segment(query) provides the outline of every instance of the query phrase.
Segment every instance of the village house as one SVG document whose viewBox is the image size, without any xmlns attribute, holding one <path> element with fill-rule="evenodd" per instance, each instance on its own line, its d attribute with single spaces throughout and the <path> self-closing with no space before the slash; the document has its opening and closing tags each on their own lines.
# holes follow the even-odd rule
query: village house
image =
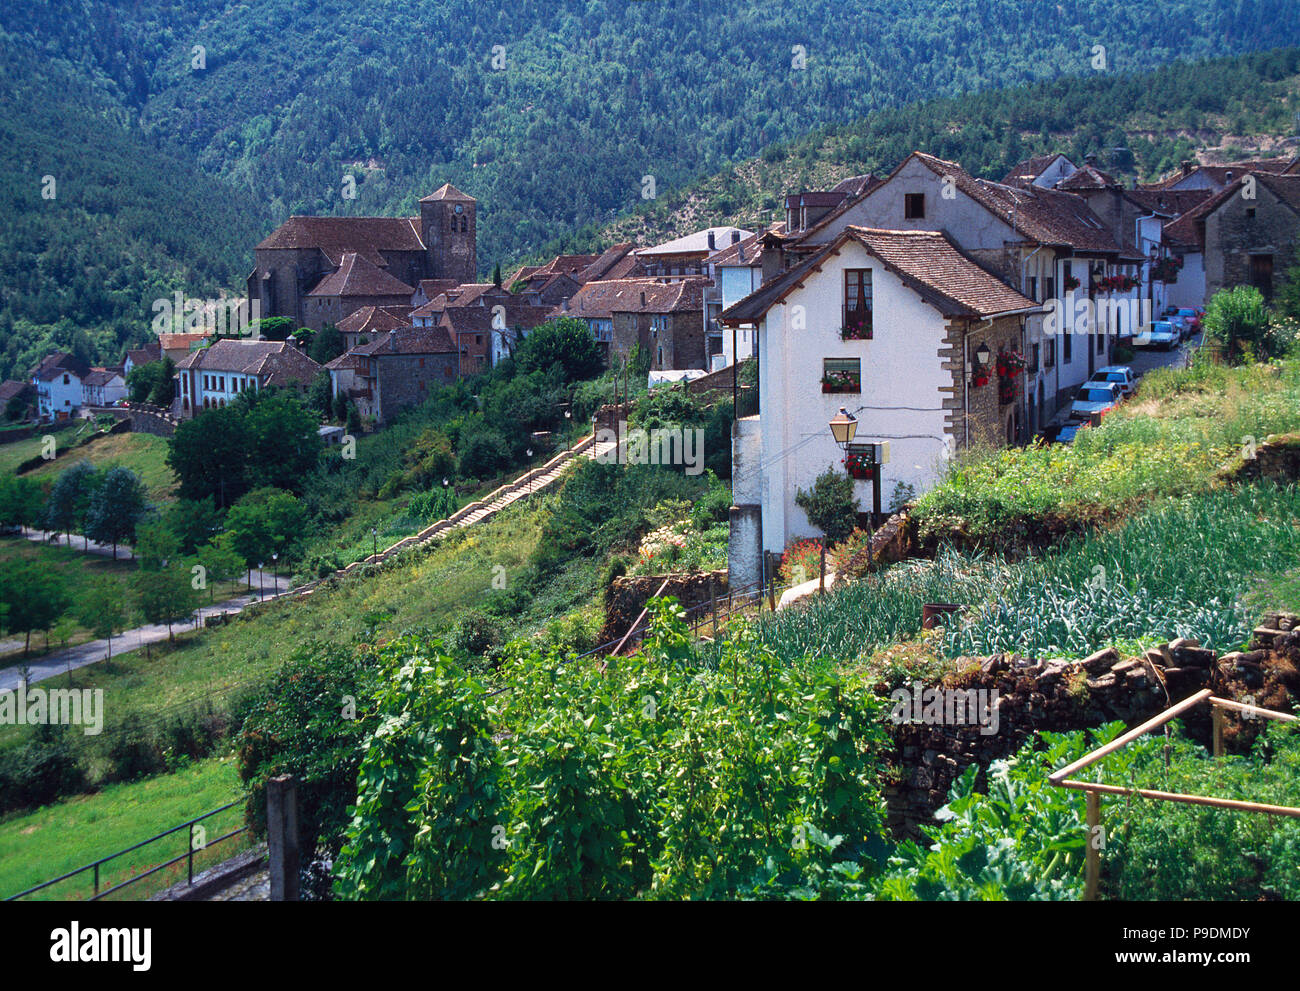
<svg viewBox="0 0 1300 991">
<path fill-rule="evenodd" d="M 573 317 L 584 321 L 593 334 L 607 362 L 616 356 L 626 359 L 637 345 L 650 357 L 651 371 L 705 369 L 703 298 L 707 280 L 698 276 L 667 281 L 653 278 L 638 278 L 596 281 L 585 285 L 563 306 L 551 312 L 551 318 Z"/>
<path fill-rule="evenodd" d="M 756 328 L 760 412 L 737 420 L 733 432 L 733 499 L 729 581 L 739 588 L 759 580 L 763 551 L 781 554 L 791 540 L 819 535 L 794 500 L 826 469 L 847 470 L 827 424 L 841 406 L 857 418 L 857 443 L 890 442 L 891 462 L 879 471 L 886 501 L 898 483 L 923 492 L 938 479 L 948 455 L 977 444 L 1011 444 L 1017 437 L 1016 397 L 1024 373 L 997 374 L 1007 355 L 1019 349 L 1028 319 L 1041 315 L 1043 304 L 1020 293 L 967 255 L 944 232 L 881 230 L 848 225 L 803 262 L 765 282 L 759 290 L 722 312 L 723 324 Z M 863 509 L 871 508 L 871 481 L 858 480 L 854 487 Z"/>
<path fill-rule="evenodd" d="M 453 280 L 458 284 L 472 281 L 477 269 L 476 238 L 476 200 L 447 184 L 420 200 L 420 216 L 404 218 L 364 217 L 291 217 L 255 248 L 256 265 L 248 280 L 248 298 L 259 305 L 262 318 L 287 317 L 298 325 L 318 330 L 367 305 L 386 305 L 404 290 L 403 302 L 410 303 L 422 280 Z"/>
<path fill-rule="evenodd" d="M 385 332 L 367 344 L 359 345 L 325 365 L 330 375 L 333 395 L 342 395 L 356 403 L 359 414 L 378 423 L 385 423 L 403 409 L 422 403 L 433 389 L 454 382 L 460 373 L 460 357 L 445 327 L 404 327 Z"/>
<path fill-rule="evenodd" d="M 26 419 L 35 413 L 36 395 L 35 390 L 31 383 L 14 380 L 6 380 L 0 383 L 0 415 L 8 416 L 11 411 L 10 407 L 13 403 L 14 420 L 20 420 Z"/>
<path fill-rule="evenodd" d="M 708 263 L 714 285 L 706 289 L 705 300 L 709 328 L 718 327 L 719 347 L 715 348 L 710 341 L 710 362 L 713 371 L 753 356 L 755 333 L 752 328 L 724 328 L 719 319 L 721 312 L 760 288 L 763 282 L 763 238 L 770 233 L 778 239 L 786 230 L 786 223 L 777 223 L 764 230 L 733 243 L 709 256 Z"/>
<path fill-rule="evenodd" d="M 179 409 L 182 417 L 189 418 L 207 409 L 223 407 L 247 390 L 259 391 L 271 387 L 292 389 L 303 395 L 322 367 L 291 343 L 254 339 L 220 339 L 205 348 L 192 352 L 177 363 Z"/>
<path fill-rule="evenodd" d="M 121 371 L 107 368 L 92 368 L 83 379 L 83 401 L 85 405 L 95 407 L 109 406 L 127 397 L 127 389 L 125 379 Z"/>
<path fill-rule="evenodd" d="M 343 339 L 345 350 L 350 350 L 360 344 L 373 340 L 381 333 L 411 325 L 412 306 L 371 306 L 361 307 L 342 319 L 335 325 Z"/>
<path fill-rule="evenodd" d="M 1295 262 L 1297 244 L 1300 239 L 1300 175 L 1258 172 L 1242 175 L 1168 226 L 1164 234 L 1171 250 L 1179 253 L 1184 263 L 1173 286 L 1175 305 L 1204 305 L 1217 291 L 1239 285 L 1251 285 L 1259 288 L 1266 300 L 1271 300 L 1283 272 Z"/>
<path fill-rule="evenodd" d="M 960 165 L 915 151 L 885 179 L 804 231 L 768 239 L 774 246 L 771 270 L 782 268 L 835 240 L 847 225 L 857 225 L 881 229 L 942 231 L 979 265 L 1029 298 L 1049 305 L 1043 314 L 1026 322 L 1025 338 L 1017 348 L 1028 363 L 1028 382 L 1020 401 L 1018 435 L 1023 439 L 1042 429 L 1097 368 L 1109 363 L 1114 337 L 1133 333 L 1131 313 L 1139 301 L 1142 257 L 1115 237 L 1108 224 L 1091 210 L 1086 199 L 1076 193 L 1034 185 L 1010 186 L 972 177 Z M 1103 326 L 1093 326 L 1096 311 L 1108 319 Z"/>
<path fill-rule="evenodd" d="M 469 283 L 450 288 L 411 313 L 411 324 L 417 327 L 441 327 L 447 330 L 460 356 L 460 376 L 476 374 L 494 365 L 512 352 L 522 334 L 546 321 L 552 307 L 532 304 L 530 293 L 513 294 L 495 283 Z"/>
<path fill-rule="evenodd" d="M 36 391 L 38 418 L 49 421 L 67 419 L 74 416 L 84 401 L 83 381 L 91 370 L 87 364 L 69 353 L 57 352 L 48 356 L 29 373 L 29 378 Z"/>
<path fill-rule="evenodd" d="M 123 360 L 123 377 L 126 378 L 134 368 L 159 361 L 162 356 L 161 344 L 158 338 L 154 338 L 138 349 L 129 349 L 125 352 Z"/>
<path fill-rule="evenodd" d="M 1217 193 L 1234 184 L 1247 173 L 1262 173 L 1281 174 L 1300 168 L 1300 158 L 1289 159 L 1280 157 L 1272 159 L 1242 161 L 1215 165 L 1204 165 L 1190 161 L 1183 161 L 1179 170 L 1158 182 L 1139 188 L 1171 190 L 1201 190 Z"/>
</svg>

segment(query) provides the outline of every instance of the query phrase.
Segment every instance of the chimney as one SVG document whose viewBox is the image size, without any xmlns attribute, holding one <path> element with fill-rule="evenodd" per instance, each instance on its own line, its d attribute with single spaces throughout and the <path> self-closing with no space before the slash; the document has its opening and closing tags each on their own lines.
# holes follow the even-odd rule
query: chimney
<svg viewBox="0 0 1300 991">
<path fill-rule="evenodd" d="M 762 239 L 762 281 L 765 283 L 779 275 L 783 267 L 783 258 L 779 238 L 769 234 Z"/>
<path fill-rule="evenodd" d="M 1183 160 L 1181 163 L 1181 174 L 1185 177 L 1191 173 L 1192 169 L 1192 164 L 1190 160 Z"/>
<path fill-rule="evenodd" d="M 731 234 L 731 244 L 738 244 L 741 240 L 741 232 L 738 230 L 733 230 Z"/>
<path fill-rule="evenodd" d="M 1085 164 L 1089 166 L 1095 165 L 1096 161 L 1096 154 L 1090 153 L 1085 156 Z"/>
<path fill-rule="evenodd" d="M 646 295 L 643 290 L 640 294 L 640 303 L 642 307 L 646 307 Z"/>
<path fill-rule="evenodd" d="M 707 233 L 707 242 L 709 251 L 712 251 L 716 250 L 715 245 L 715 233 L 711 228 Z"/>
<path fill-rule="evenodd" d="M 1230 170 L 1225 173 L 1225 178 L 1228 183 L 1232 182 L 1234 177 L 1234 173 Z"/>
</svg>

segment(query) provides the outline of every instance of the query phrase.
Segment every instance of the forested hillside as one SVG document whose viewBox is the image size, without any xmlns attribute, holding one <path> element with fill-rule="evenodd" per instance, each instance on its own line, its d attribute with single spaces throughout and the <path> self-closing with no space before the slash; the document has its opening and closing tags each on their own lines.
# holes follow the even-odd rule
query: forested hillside
<svg viewBox="0 0 1300 991">
<path fill-rule="evenodd" d="M 723 1 L 697 5 L 617 0 L 524 0 L 507 8 L 464 0 L 293 1 L 33 0 L 0 9 L 5 217 L 0 268 L 1 374 L 9 374 L 47 338 L 66 345 L 84 327 L 94 358 L 114 357 L 159 283 L 183 284 L 191 294 L 241 286 L 254 242 L 290 213 L 386 214 L 413 213 L 417 197 L 448 181 L 480 199 L 480 272 L 643 207 L 651 175 L 661 210 L 667 193 L 819 126 L 842 124 L 913 101 L 1072 76 L 1104 81 L 1158 64 L 1300 42 L 1292 0 L 1168 0 L 1158 5 L 1119 4 L 1113 0 L 809 0 L 801 5 Z M 848 154 L 887 165 L 899 149 L 923 143 L 942 153 L 913 115 L 885 114 Z M 90 178 L 57 211 L 39 198 L 39 177 L 61 169 Z M 1031 112 L 1016 119 L 1028 136 L 1073 126 L 1069 115 Z M 1014 155 L 991 136 L 999 125 L 986 117 L 987 135 L 972 147 Z M 1154 98 L 1157 114 L 1182 95 L 1139 89 L 1127 95 Z M 344 176 L 355 178 L 356 199 L 344 199 Z M 893 128 L 898 140 L 876 142 Z"/>
<path fill-rule="evenodd" d="M 782 218 L 783 195 L 791 192 L 829 188 L 844 177 L 870 172 L 885 175 L 916 149 L 960 163 L 975 175 L 998 181 L 1019 161 L 1058 150 L 1082 165 L 1089 154 L 1096 155 L 1097 164 L 1126 182 L 1154 180 L 1178 168 L 1183 161 L 1226 161 L 1245 158 L 1293 157 L 1300 149 L 1300 49 L 1291 48 L 1256 54 L 1172 65 L 1141 73 L 1086 76 L 936 100 L 873 113 L 865 119 L 821 128 L 790 143 L 769 145 L 761 154 L 680 189 L 674 189 L 609 224 L 594 226 L 561 242 L 574 250 L 625 240 L 651 244 L 724 219 L 750 228 Z"/>
</svg>

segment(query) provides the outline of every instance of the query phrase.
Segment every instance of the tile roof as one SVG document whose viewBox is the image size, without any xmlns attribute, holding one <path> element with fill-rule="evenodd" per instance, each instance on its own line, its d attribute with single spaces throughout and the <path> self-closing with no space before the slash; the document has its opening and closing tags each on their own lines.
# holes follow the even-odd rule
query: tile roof
<svg viewBox="0 0 1300 991">
<path fill-rule="evenodd" d="M 259 377 L 266 386 L 309 381 L 322 367 L 291 343 L 256 339 L 220 339 L 205 348 L 192 352 L 177 362 L 177 370 L 188 369 L 245 374 Z"/>
<path fill-rule="evenodd" d="M 1007 312 L 1042 310 L 1042 305 L 1027 298 L 965 256 L 944 233 L 927 231 L 894 231 L 848 226 L 836 239 L 799 265 L 777 277 L 725 311 L 720 319 L 730 325 L 755 323 L 774 305 L 802 286 L 804 277 L 849 240 L 856 241 L 946 317 L 987 317 Z"/>
<path fill-rule="evenodd" d="M 703 309 L 703 291 L 708 280 L 701 278 L 691 278 L 668 282 L 647 278 L 605 280 L 587 283 L 569 300 L 567 308 L 558 307 L 550 311 L 553 317 L 608 318 L 617 312 L 661 314 Z"/>
<path fill-rule="evenodd" d="M 368 367 L 368 357 L 350 350 L 323 365 L 325 369 L 331 371 L 349 370 L 354 371 L 366 371 Z"/>
<path fill-rule="evenodd" d="M 411 307 L 402 307 L 365 306 L 360 308 L 338 322 L 335 327 L 342 333 L 375 333 L 410 325 Z"/>
<path fill-rule="evenodd" d="M 124 360 L 129 359 L 135 365 L 147 364 L 161 359 L 162 351 L 160 341 L 156 338 L 149 341 L 139 349 L 128 349 L 125 353 Z"/>
<path fill-rule="evenodd" d="M 47 381 L 56 377 L 66 372 L 75 375 L 81 379 L 90 372 L 90 365 L 76 358 L 71 353 L 57 352 L 47 356 L 29 373 L 29 377 L 36 378 Z"/>
<path fill-rule="evenodd" d="M 326 255 L 332 265 L 339 266 L 345 253 L 357 253 L 374 265 L 383 265 L 385 261 L 380 251 L 424 251 L 425 247 L 420 235 L 419 218 L 349 217 L 314 217 L 292 216 L 257 246 L 255 250 L 272 249 L 318 249 Z"/>
<path fill-rule="evenodd" d="M 762 251 L 761 240 L 767 233 L 784 234 L 786 223 L 783 221 L 772 225 L 759 232 L 742 239 L 739 243 L 730 245 L 709 256 L 708 260 L 712 265 L 722 267 L 754 267 L 762 264 Z"/>
<path fill-rule="evenodd" d="M 417 287 L 429 300 L 458 284 L 458 280 L 452 279 L 420 279 Z"/>
<path fill-rule="evenodd" d="M 831 188 L 831 192 L 847 194 L 850 199 L 860 196 L 865 192 L 879 184 L 882 180 L 870 173 L 849 177 L 841 181 Z"/>
<path fill-rule="evenodd" d="M 1214 165 L 1197 164 L 1186 175 L 1180 170 L 1154 184 L 1149 188 L 1169 188 L 1191 175 L 1202 173 L 1217 185 L 1222 186 L 1249 172 L 1278 174 L 1284 172 L 1294 160 L 1280 157 L 1275 159 L 1251 160 Z"/>
<path fill-rule="evenodd" d="M 576 278 L 581 283 L 605 279 L 622 278 L 635 273 L 627 272 L 629 259 L 633 266 L 640 267 L 633 254 L 634 246 L 631 242 L 625 242 L 609 247 L 586 268 L 577 274 Z M 614 270 L 617 266 L 623 266 L 617 274 Z"/>
<path fill-rule="evenodd" d="M 357 253 L 350 252 L 344 254 L 338 269 L 321 280 L 307 295 L 315 297 L 399 296 L 409 299 L 415 290 Z"/>
<path fill-rule="evenodd" d="M 433 193 L 421 198 L 420 202 L 448 201 L 477 202 L 474 198 L 463 193 L 449 183 L 446 183 Z"/>
<path fill-rule="evenodd" d="M 0 383 L 0 404 L 6 404 L 13 399 L 14 396 L 21 395 L 33 389 L 30 383 L 14 380 L 6 380 Z"/>
<path fill-rule="evenodd" d="M 1204 232 L 1203 221 L 1231 197 L 1237 194 L 1244 175 L 1217 192 L 1212 192 L 1203 200 L 1163 227 L 1163 239 L 1176 249 L 1195 252 L 1204 250 Z M 1257 183 L 1268 189 L 1295 212 L 1300 213 L 1300 175 L 1254 172 Z"/>
<path fill-rule="evenodd" d="M 1083 197 L 1067 192 L 1036 187 L 1019 188 L 974 178 L 959 165 L 919 151 L 908 157 L 919 161 L 941 177 L 952 177 L 955 187 L 1020 233 L 1031 242 L 1067 247 L 1090 253 L 1118 253 L 1121 249 L 1104 223 L 1096 216 Z"/>
<path fill-rule="evenodd" d="M 1204 189 L 1174 190 L 1142 188 L 1124 191 L 1124 196 L 1132 202 L 1148 212 L 1154 212 L 1173 217 L 1179 217 L 1214 194 L 1212 190 Z"/>
<path fill-rule="evenodd" d="M 1003 185 L 1021 186 L 1030 184 L 1045 172 L 1047 168 L 1055 162 L 1057 158 L 1064 157 L 1062 153 L 1054 152 L 1034 157 L 1019 163 L 1011 169 L 1001 181 Z"/>
<path fill-rule="evenodd" d="M 121 372 L 113 369 L 94 369 L 81 379 L 84 386 L 103 386 L 107 385 L 115 378 L 121 378 Z"/>
<path fill-rule="evenodd" d="M 176 333 L 174 334 L 163 334 L 159 335 L 160 346 L 163 351 L 192 350 L 196 345 L 200 345 L 209 340 L 209 336 L 204 333 Z"/>
<path fill-rule="evenodd" d="M 1119 188 L 1120 184 L 1113 176 L 1090 165 L 1085 165 L 1058 183 L 1055 188 L 1066 191 L 1083 190 L 1091 190 L 1111 188 Z"/>
<path fill-rule="evenodd" d="M 456 351 L 446 327 L 437 326 L 433 327 L 408 327 L 385 332 L 370 342 L 353 348 L 348 354 L 370 357 L 390 354 L 413 355 L 452 353 Z"/>
</svg>

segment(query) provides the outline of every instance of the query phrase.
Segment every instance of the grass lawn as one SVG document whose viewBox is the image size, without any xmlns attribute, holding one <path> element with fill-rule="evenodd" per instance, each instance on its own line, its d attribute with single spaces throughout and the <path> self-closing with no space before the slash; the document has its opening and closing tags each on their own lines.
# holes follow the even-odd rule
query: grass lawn
<svg viewBox="0 0 1300 991">
<path fill-rule="evenodd" d="M 79 425 L 61 425 L 16 442 L 0 445 L 0 473 L 12 474 L 22 462 L 40 456 L 42 452 L 44 435 L 51 434 L 56 438 L 56 452 L 61 451 L 81 438 L 78 432 L 84 428 Z M 85 430 L 90 431 L 88 425 Z"/>
<path fill-rule="evenodd" d="M 0 821 L 0 899 L 133 845 L 168 828 L 242 797 L 234 758 L 211 759 L 196 763 L 176 773 L 110 786 L 95 794 L 62 801 L 32 812 L 15 814 Z M 101 866 L 101 890 L 186 851 L 189 831 L 180 831 Z M 184 860 L 113 897 L 137 900 L 185 877 L 186 865 Z M 92 873 L 88 872 L 30 897 L 37 899 L 64 900 L 86 898 L 93 890 Z M 243 834 L 195 855 L 195 871 L 221 861 L 248 845 Z M 238 806 L 204 822 L 208 842 L 243 824 L 243 806 Z"/>
<path fill-rule="evenodd" d="M 169 442 L 164 438 L 138 432 L 96 437 L 72 451 L 61 454 L 57 460 L 41 465 L 24 476 L 42 480 L 51 479 L 65 469 L 80 460 L 88 460 L 96 469 L 117 465 L 129 468 L 140 475 L 151 500 L 156 503 L 168 501 L 173 498 L 177 480 L 165 460 Z M 22 447 L 27 441 L 0 449 L 7 452 L 8 447 Z M 28 458 L 40 453 L 38 444 Z"/>
</svg>

